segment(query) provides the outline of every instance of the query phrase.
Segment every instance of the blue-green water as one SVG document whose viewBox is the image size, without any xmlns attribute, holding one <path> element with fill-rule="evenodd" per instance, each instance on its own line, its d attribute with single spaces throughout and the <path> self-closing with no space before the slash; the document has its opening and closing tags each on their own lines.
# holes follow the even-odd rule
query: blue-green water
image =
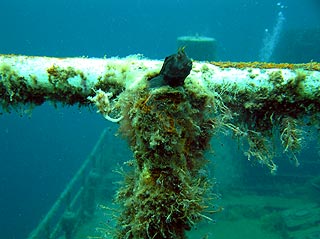
<svg viewBox="0 0 320 239">
<path fill-rule="evenodd" d="M 285 19 L 280 30 L 283 34 L 287 32 L 302 33 L 310 29 L 320 29 L 320 3 L 316 0 L 290 0 L 284 1 L 260 0 L 196 0 L 165 0 L 161 1 L 141 0 L 134 1 L 100 0 L 41 1 L 37 0 L 13 0 L 0 2 L 1 15 L 0 54 L 14 54 L 56 56 L 87 56 L 91 57 L 118 56 L 140 53 L 150 58 L 162 59 L 176 50 L 176 37 L 183 35 L 193 35 L 198 34 L 216 38 L 218 42 L 218 59 L 224 61 L 252 61 L 259 60 L 259 53 L 263 45 L 263 40 L 268 32 L 271 34 L 281 11 Z M 0 115 L 0 226 L 1 238 L 25 238 L 51 206 L 56 198 L 90 152 L 104 127 L 116 127 L 106 121 L 93 110 L 68 107 L 55 109 L 52 105 L 46 104 L 33 110 L 30 119 L 27 112 L 21 118 L 18 113 Z M 282 43 L 276 44 L 271 60 L 283 60 L 291 62 L 320 61 L 318 45 L 302 44 L 304 49 L 299 52 L 299 38 L 295 37 L 296 42 L 289 51 L 297 54 L 285 55 L 286 50 L 277 49 Z M 320 160 L 315 144 L 306 143 L 301 160 L 301 167 L 297 169 L 288 164 L 283 164 L 281 171 L 291 167 L 292 173 L 310 174 L 315 175 L 319 169 L 308 168 L 303 162 L 304 158 L 311 158 L 315 161 Z M 237 175 L 237 169 L 217 166 L 217 176 L 222 182 L 226 182 L 230 173 Z M 250 174 L 247 181 L 255 181 L 255 174 Z M 259 168 L 264 175 L 267 170 Z"/>
</svg>

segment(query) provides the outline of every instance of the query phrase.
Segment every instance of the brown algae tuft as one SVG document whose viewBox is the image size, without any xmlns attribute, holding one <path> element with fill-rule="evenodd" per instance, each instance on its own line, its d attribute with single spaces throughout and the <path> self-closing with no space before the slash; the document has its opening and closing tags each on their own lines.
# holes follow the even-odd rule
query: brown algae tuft
<svg viewBox="0 0 320 239">
<path fill-rule="evenodd" d="M 186 238 L 185 231 L 190 230 L 193 225 L 203 218 L 211 219 L 205 214 L 210 213 L 210 196 L 207 190 L 210 184 L 205 176 L 200 172 L 206 162 L 203 151 L 208 148 L 213 127 L 212 121 L 208 116 L 209 107 L 204 107 L 209 101 L 205 98 L 198 99 L 190 92 L 181 88 L 162 87 L 150 91 L 146 89 L 138 94 L 128 92 L 126 97 L 122 97 L 127 101 L 123 109 L 124 117 L 120 122 L 120 131 L 128 140 L 131 148 L 134 153 L 135 161 L 133 165 L 133 173 L 127 175 L 124 185 L 118 191 L 116 199 L 123 207 L 123 211 L 118 220 L 118 229 L 115 238 Z"/>
</svg>

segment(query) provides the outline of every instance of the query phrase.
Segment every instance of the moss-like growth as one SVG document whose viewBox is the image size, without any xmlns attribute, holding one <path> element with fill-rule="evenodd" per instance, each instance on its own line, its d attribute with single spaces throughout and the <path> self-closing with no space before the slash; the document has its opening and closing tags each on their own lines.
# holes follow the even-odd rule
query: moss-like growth
<svg viewBox="0 0 320 239">
<path fill-rule="evenodd" d="M 62 67 L 55 65 L 53 65 L 46 69 L 46 77 L 48 78 L 48 82 L 38 80 L 37 76 L 33 75 L 26 77 L 19 75 L 10 65 L 4 64 L 0 64 L 0 109 L 6 112 L 10 112 L 13 109 L 18 110 L 26 105 L 32 107 L 35 105 L 40 105 L 50 99 L 53 103 L 60 102 L 64 105 L 72 105 L 77 104 L 80 106 L 86 106 L 92 103 L 87 97 L 94 98 L 101 89 L 104 90 L 108 96 L 107 100 L 114 102 L 116 98 L 124 89 L 124 85 L 113 79 L 111 73 L 109 72 L 105 74 L 103 79 L 98 80 L 98 83 L 93 87 L 88 87 L 87 82 L 87 78 L 82 70 L 77 70 L 72 67 Z M 72 82 L 75 78 L 80 84 L 73 84 Z M 106 107 L 106 111 L 110 108 Z"/>
<path fill-rule="evenodd" d="M 33 80 L 34 87 L 31 87 L 23 77 L 19 77 L 17 73 L 8 65 L 4 64 L 0 64 L 0 107 L 3 111 L 7 112 L 11 112 L 12 109 L 17 109 L 21 108 L 21 104 L 25 105 L 26 104 L 30 104 L 30 107 L 33 107 L 33 105 L 38 105 L 42 104 L 45 100 L 45 93 L 47 92 L 42 92 L 37 89 L 37 79 L 35 76 L 31 76 L 32 82 Z"/>
<path fill-rule="evenodd" d="M 18 109 L 23 105 L 40 105 L 47 100 L 50 100 L 54 102 L 61 102 L 70 105 L 76 104 L 83 105 L 88 105 L 89 103 L 87 96 L 95 93 L 90 89 L 86 89 L 86 79 L 81 71 L 75 71 L 72 67 L 62 68 L 57 66 L 53 66 L 47 69 L 48 79 L 51 86 L 49 87 L 40 85 L 36 76 L 30 74 L 30 80 L 18 75 L 9 65 L 2 64 L 0 67 L 0 106 L 4 111 L 9 112 L 13 109 Z M 69 79 L 78 75 L 81 79 L 81 83 L 83 87 L 76 87 L 68 82 Z"/>
<path fill-rule="evenodd" d="M 126 96 L 120 97 L 126 102 L 122 102 L 124 119 L 120 123 L 120 131 L 128 140 L 134 154 L 135 160 L 133 172 L 128 175 L 122 188 L 118 191 L 116 199 L 123 206 L 123 211 L 118 220 L 118 229 L 115 238 L 168 238 L 181 239 L 186 238 L 185 231 L 190 230 L 193 225 L 203 217 L 208 218 L 203 214 L 208 205 L 207 195 L 208 182 L 206 178 L 201 172 L 206 161 L 204 157 L 204 150 L 208 148 L 209 142 L 213 127 L 213 122 L 209 117 L 209 111 L 210 107 L 206 107 L 208 103 L 206 97 L 199 98 L 182 88 L 161 87 L 153 90 L 144 89 L 139 94 L 128 92 Z"/>
<path fill-rule="evenodd" d="M 303 130 L 301 129 L 299 124 L 300 124 L 298 120 L 290 117 L 285 117 L 281 119 L 280 128 L 281 134 L 280 136 L 281 142 L 286 153 L 290 152 L 292 156 L 291 158 L 294 162 L 297 167 L 299 164 L 298 160 L 296 156 L 296 153 L 300 151 L 302 147 L 303 135 Z"/>
<path fill-rule="evenodd" d="M 51 94 L 55 96 L 55 100 L 62 102 L 68 101 L 65 103 L 73 105 L 77 103 L 81 104 L 85 104 L 88 102 L 86 96 L 85 98 L 83 92 L 87 92 L 87 95 L 93 91 L 91 89 L 87 89 L 86 82 L 86 78 L 81 71 L 77 71 L 71 67 L 62 68 L 58 66 L 53 65 L 53 66 L 47 69 L 48 79 L 53 88 Z M 68 80 L 79 75 L 81 79 L 81 83 L 82 87 L 76 87 L 70 84 Z"/>
<path fill-rule="evenodd" d="M 302 69 L 297 69 L 295 76 L 290 79 L 285 80 L 281 71 L 276 70 L 269 73 L 269 81 L 273 88 L 261 87 L 255 91 L 251 89 L 245 88 L 241 90 L 226 90 L 222 87 L 214 89 L 219 96 L 215 102 L 216 105 L 222 102 L 226 109 L 222 110 L 223 120 L 219 123 L 226 128 L 231 129 L 234 135 L 238 138 L 244 139 L 247 143 L 248 147 L 246 154 L 249 160 L 253 157 L 260 163 L 269 167 L 271 173 L 276 173 L 277 167 L 273 160 L 276 154 L 276 147 L 274 137 L 278 135 L 282 144 L 285 153 L 289 155 L 295 165 L 299 165 L 296 155 L 302 149 L 303 133 L 302 127 L 305 125 L 315 125 L 318 120 L 313 120 L 320 106 L 319 96 L 315 95 L 313 99 L 306 100 L 303 94 L 304 90 L 306 77 L 308 72 Z"/>
</svg>

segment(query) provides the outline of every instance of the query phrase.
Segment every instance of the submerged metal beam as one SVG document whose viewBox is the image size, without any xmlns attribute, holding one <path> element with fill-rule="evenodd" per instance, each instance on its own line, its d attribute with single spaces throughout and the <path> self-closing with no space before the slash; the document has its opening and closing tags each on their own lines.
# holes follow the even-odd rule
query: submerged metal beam
<svg viewBox="0 0 320 239">
<path fill-rule="evenodd" d="M 161 61 L 145 59 L 137 55 L 130 56 L 126 58 L 110 58 L 106 59 L 88 58 L 62 58 L 7 55 L 0 55 L 0 96 L 1 106 L 5 109 L 29 102 L 39 104 L 47 100 L 60 101 L 67 104 L 89 104 L 87 97 L 96 95 L 96 91 L 100 89 L 113 94 L 112 99 L 125 90 L 146 86 L 147 80 L 158 73 L 162 65 Z M 249 94 L 258 92 L 263 90 L 267 99 L 273 93 L 275 87 L 283 88 L 281 97 L 292 94 L 292 88 L 298 94 L 300 99 L 315 99 L 319 97 L 320 73 L 320 63 L 296 64 L 275 64 L 254 62 L 250 63 L 215 62 L 194 62 L 192 70 L 187 79 L 187 85 L 194 87 L 203 92 L 213 91 L 220 89 L 227 93 L 235 93 L 245 91 Z M 305 75 L 297 83 L 294 79 L 300 74 Z"/>
</svg>

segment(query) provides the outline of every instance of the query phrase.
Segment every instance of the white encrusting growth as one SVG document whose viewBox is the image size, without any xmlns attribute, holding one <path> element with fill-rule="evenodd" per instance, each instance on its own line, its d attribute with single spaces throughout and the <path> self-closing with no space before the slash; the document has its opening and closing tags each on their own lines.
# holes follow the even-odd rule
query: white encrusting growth
<svg viewBox="0 0 320 239">
<path fill-rule="evenodd" d="M 243 69 L 233 68 L 222 68 L 209 63 L 195 62 L 191 73 L 190 74 L 187 79 L 192 81 L 201 85 L 209 85 L 213 87 L 218 86 L 224 86 L 224 88 L 235 91 L 249 90 L 253 92 L 261 90 L 263 88 L 269 91 L 273 91 L 273 83 L 270 78 L 270 75 L 275 72 L 281 72 L 282 78 L 282 85 L 286 84 L 297 76 L 297 72 L 296 70 L 277 68 L 270 69 L 248 68 Z M 320 71 L 304 71 L 306 75 L 304 82 L 302 82 L 303 86 L 303 94 L 307 97 L 312 97 L 319 91 L 320 81 Z"/>
</svg>

